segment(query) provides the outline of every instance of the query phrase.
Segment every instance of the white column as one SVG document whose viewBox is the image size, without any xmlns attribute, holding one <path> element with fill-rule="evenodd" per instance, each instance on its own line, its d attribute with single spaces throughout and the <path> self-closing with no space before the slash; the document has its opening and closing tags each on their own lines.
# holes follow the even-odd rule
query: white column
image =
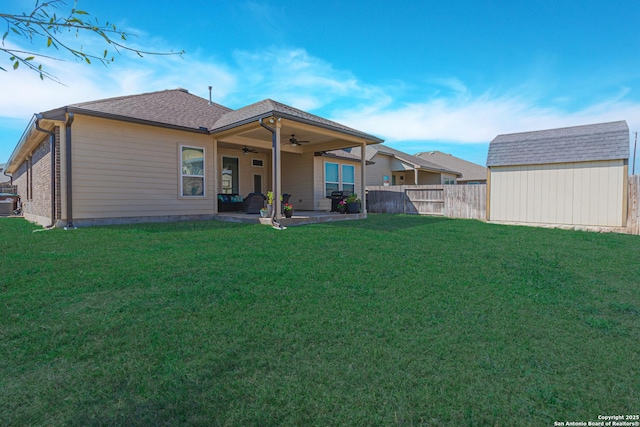
<svg viewBox="0 0 640 427">
<path fill-rule="evenodd" d="M 282 166 L 281 161 L 281 124 L 279 119 L 276 119 L 275 128 L 275 166 L 274 170 L 275 176 L 274 203 L 275 220 L 279 220 L 281 213 L 281 203 L 280 198 L 282 194 L 281 175 Z"/>
<path fill-rule="evenodd" d="M 367 213 L 366 206 L 366 142 L 361 144 L 361 189 L 360 191 L 362 203 L 361 210 L 362 213 L 365 214 Z"/>
<path fill-rule="evenodd" d="M 218 199 L 217 195 L 218 189 L 218 163 L 219 165 L 217 152 L 218 150 L 218 142 L 215 137 L 213 140 L 213 193 L 214 202 L 213 210 L 214 214 L 218 214 Z"/>
</svg>

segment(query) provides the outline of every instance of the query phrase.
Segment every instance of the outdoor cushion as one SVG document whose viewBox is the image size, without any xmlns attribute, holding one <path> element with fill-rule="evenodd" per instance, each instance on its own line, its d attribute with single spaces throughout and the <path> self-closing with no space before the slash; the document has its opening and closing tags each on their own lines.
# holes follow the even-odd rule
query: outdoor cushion
<svg viewBox="0 0 640 427">
<path fill-rule="evenodd" d="M 218 199 L 218 212 L 222 212 L 243 211 L 243 199 L 241 195 L 235 194 L 223 194 L 221 193 L 217 195 Z"/>
</svg>

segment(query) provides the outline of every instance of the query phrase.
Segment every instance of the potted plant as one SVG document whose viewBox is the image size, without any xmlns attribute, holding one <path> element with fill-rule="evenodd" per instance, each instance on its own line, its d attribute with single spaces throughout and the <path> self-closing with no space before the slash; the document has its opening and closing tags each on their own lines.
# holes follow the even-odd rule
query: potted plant
<svg viewBox="0 0 640 427">
<path fill-rule="evenodd" d="M 267 217 L 271 217 L 272 215 L 273 209 L 273 205 L 274 195 L 272 191 L 268 191 L 267 194 Z"/>
<path fill-rule="evenodd" d="M 267 208 L 261 208 L 260 211 L 260 215 L 263 219 L 264 218 L 268 217 L 269 212 Z"/>
<path fill-rule="evenodd" d="M 356 193 L 353 193 L 347 197 L 346 202 L 346 207 L 347 213 L 351 214 L 355 213 L 359 213 L 360 211 L 361 200 L 358 197 Z"/>
<path fill-rule="evenodd" d="M 337 208 L 337 212 L 338 212 L 341 214 L 345 214 L 346 212 L 346 210 L 347 204 L 345 200 L 342 200 L 338 202 Z"/>
<path fill-rule="evenodd" d="M 283 206 L 285 218 L 291 218 L 293 213 L 293 208 L 292 204 L 288 203 L 285 203 Z"/>
</svg>

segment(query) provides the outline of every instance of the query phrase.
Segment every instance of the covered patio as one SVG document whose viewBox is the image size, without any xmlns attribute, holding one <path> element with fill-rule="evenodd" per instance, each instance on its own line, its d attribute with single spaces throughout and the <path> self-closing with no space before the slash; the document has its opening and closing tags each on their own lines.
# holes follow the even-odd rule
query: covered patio
<svg viewBox="0 0 640 427">
<path fill-rule="evenodd" d="M 214 170 L 214 186 L 216 193 L 239 194 L 245 197 L 251 193 L 266 193 L 272 191 L 276 201 L 281 200 L 281 194 L 291 194 L 289 202 L 294 206 L 294 219 L 283 219 L 280 210 L 274 210 L 274 220 L 285 225 L 366 218 L 366 208 L 364 203 L 360 214 L 342 215 L 331 212 L 330 192 L 335 189 L 344 190 L 348 193 L 366 194 L 366 159 L 347 155 L 337 159 L 330 151 L 359 146 L 363 152 L 366 145 L 381 143 L 381 139 L 331 121 L 271 100 L 265 100 L 228 113 L 210 131 L 213 138 Z M 259 222 L 257 216 L 216 211 L 216 219 L 239 222 Z"/>
</svg>

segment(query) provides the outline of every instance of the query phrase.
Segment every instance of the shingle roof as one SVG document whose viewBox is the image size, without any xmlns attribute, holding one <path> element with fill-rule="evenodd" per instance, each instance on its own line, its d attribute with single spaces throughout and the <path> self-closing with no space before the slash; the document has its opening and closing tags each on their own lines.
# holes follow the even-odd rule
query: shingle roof
<svg viewBox="0 0 640 427">
<path fill-rule="evenodd" d="M 326 119 L 269 99 L 264 100 L 236 110 L 231 109 L 191 94 L 186 89 L 174 89 L 136 95 L 117 97 L 69 105 L 66 110 L 74 112 L 111 117 L 116 119 L 142 121 L 197 130 L 205 128 L 213 133 L 223 130 L 229 129 L 273 114 L 299 121 L 335 130 L 381 143 L 381 139 L 333 121 Z M 58 109 L 45 113 L 45 118 L 47 115 L 54 117 L 64 109 Z"/>
<path fill-rule="evenodd" d="M 394 157 L 418 167 L 418 169 L 426 169 L 433 171 L 452 174 L 460 176 L 460 173 L 456 170 L 439 165 L 390 147 L 383 144 L 378 144 L 374 145 L 366 145 L 366 160 L 368 161 L 372 160 L 375 155 L 379 154 L 385 154 Z M 360 147 L 353 147 L 350 151 L 359 157 L 360 155 Z"/>
<path fill-rule="evenodd" d="M 490 142 L 487 160 L 487 166 L 523 165 L 574 162 L 625 159 L 629 159 L 629 131 L 626 121 L 612 122 L 538 131 L 499 135 Z"/>
<path fill-rule="evenodd" d="M 460 172 L 463 175 L 457 180 L 462 182 L 469 181 L 487 180 L 487 168 L 483 166 L 479 165 L 440 151 L 431 151 L 427 152 L 417 153 L 415 156 L 429 161 L 442 167 Z"/>
<path fill-rule="evenodd" d="M 288 118 L 305 122 L 323 127 L 338 130 L 356 136 L 361 137 L 378 142 L 382 142 L 381 139 L 330 120 L 306 112 L 270 99 L 266 99 L 261 101 L 228 113 L 219 119 L 212 128 L 212 132 L 219 131 L 241 125 L 248 122 L 272 115 L 277 115 Z"/>
<path fill-rule="evenodd" d="M 119 97 L 73 104 L 68 107 L 70 111 L 84 112 L 140 120 L 174 126 L 197 129 L 201 127 L 211 128 L 223 115 L 234 110 L 215 103 L 210 104 L 206 99 L 193 95 L 182 89 L 174 89 L 142 94 Z"/>
</svg>

